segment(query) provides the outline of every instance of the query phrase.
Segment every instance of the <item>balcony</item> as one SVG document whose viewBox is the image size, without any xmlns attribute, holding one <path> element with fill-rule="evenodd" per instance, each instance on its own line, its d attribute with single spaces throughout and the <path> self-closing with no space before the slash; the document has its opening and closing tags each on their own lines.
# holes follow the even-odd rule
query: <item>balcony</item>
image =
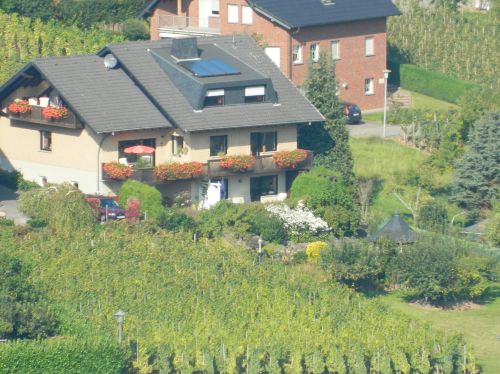
<svg viewBox="0 0 500 374">
<path fill-rule="evenodd" d="M 60 119 L 48 119 L 43 117 L 42 113 L 43 107 L 37 106 L 32 106 L 30 111 L 26 113 L 18 114 L 9 112 L 8 115 L 9 119 L 20 122 L 38 124 L 50 126 L 68 128 L 73 129 L 77 129 L 82 128 L 82 124 L 80 122 L 72 112 L 68 111 L 67 117 Z"/>
<path fill-rule="evenodd" d="M 185 35 L 201 36 L 212 35 L 220 35 L 220 17 L 209 17 L 205 18 L 170 15 L 157 15 L 157 26 L 159 31 L 169 33 Z"/>
<path fill-rule="evenodd" d="M 298 164 L 296 168 L 282 168 L 277 166 L 273 161 L 273 154 L 258 156 L 253 167 L 247 171 L 247 173 L 258 174 L 291 170 L 308 170 L 312 168 L 314 156 L 312 151 L 307 151 L 307 158 L 299 164 Z M 220 159 L 215 159 L 213 160 L 208 160 L 207 164 L 204 167 L 204 175 L 209 178 L 214 177 L 221 177 L 239 174 L 220 167 Z"/>
<path fill-rule="evenodd" d="M 153 184 L 158 182 L 156 177 L 154 168 L 150 168 L 132 169 L 132 175 L 129 177 L 118 178 L 114 178 L 109 175 L 105 172 L 104 167 L 105 163 L 102 163 L 101 168 L 101 172 L 102 180 L 107 182 L 114 181 L 120 182 L 125 180 L 129 178 L 130 179 L 136 180 L 140 182 L 145 183 Z"/>
</svg>

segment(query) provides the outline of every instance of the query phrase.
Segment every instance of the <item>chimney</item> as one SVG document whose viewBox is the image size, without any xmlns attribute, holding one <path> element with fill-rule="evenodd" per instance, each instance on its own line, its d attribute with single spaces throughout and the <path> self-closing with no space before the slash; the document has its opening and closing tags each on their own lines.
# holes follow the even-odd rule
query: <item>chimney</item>
<svg viewBox="0 0 500 374">
<path fill-rule="evenodd" d="M 187 38 L 172 39 L 172 43 L 171 52 L 172 56 L 179 60 L 197 59 L 199 56 L 197 44 L 197 37 L 191 37 Z"/>
</svg>

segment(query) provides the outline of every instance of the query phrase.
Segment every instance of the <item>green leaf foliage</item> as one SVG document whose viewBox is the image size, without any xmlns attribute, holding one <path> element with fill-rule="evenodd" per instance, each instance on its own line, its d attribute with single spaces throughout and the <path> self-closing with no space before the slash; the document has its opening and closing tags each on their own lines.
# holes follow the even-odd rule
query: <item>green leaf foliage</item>
<svg viewBox="0 0 500 374">
<path fill-rule="evenodd" d="M 0 344 L 0 372 L 9 373 L 38 374 L 42 373 L 61 374 L 86 374 L 90 373 L 101 374 L 121 373 L 127 366 L 128 356 L 126 350 L 111 342 L 100 339 L 94 339 L 87 341 L 80 341 L 76 339 L 61 338 L 53 341 L 47 340 L 43 341 L 18 341 Z"/>
<path fill-rule="evenodd" d="M 137 19 L 129 19 L 123 23 L 122 28 L 122 32 L 125 38 L 126 39 L 131 41 L 144 40 L 149 40 L 150 36 L 149 25 L 144 21 Z"/>
<path fill-rule="evenodd" d="M 500 187 L 500 112 L 488 114 L 482 119 L 475 123 L 470 133 L 469 149 L 464 154 L 460 160 L 456 163 L 456 173 L 453 185 L 453 200 L 462 207 L 474 212 L 482 208 L 491 208 L 493 199 L 498 199 Z"/>
<path fill-rule="evenodd" d="M 161 192 L 153 186 L 148 185 L 132 179 L 128 179 L 121 187 L 118 194 L 120 201 L 120 205 L 125 208 L 129 199 L 134 198 L 139 199 L 141 212 L 147 213 L 148 218 L 157 219 L 164 210 Z"/>
<path fill-rule="evenodd" d="M 195 227 L 195 223 L 193 219 L 185 214 L 177 208 L 167 208 L 160 212 L 156 220 L 157 225 L 164 229 L 177 232 L 180 231 L 194 231 Z"/>
<path fill-rule="evenodd" d="M 449 218 L 448 217 L 448 212 L 445 205 L 437 202 L 427 202 L 420 207 L 418 215 L 418 224 L 420 228 L 431 231 L 435 232 L 444 233 L 447 231 Z"/>
</svg>

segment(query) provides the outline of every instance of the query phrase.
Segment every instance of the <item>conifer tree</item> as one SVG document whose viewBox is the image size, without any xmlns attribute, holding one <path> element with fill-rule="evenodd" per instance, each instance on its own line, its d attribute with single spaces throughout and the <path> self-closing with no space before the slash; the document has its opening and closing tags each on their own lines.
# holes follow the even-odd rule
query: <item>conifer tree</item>
<svg viewBox="0 0 500 374">
<path fill-rule="evenodd" d="M 453 186 L 453 200 L 457 202 L 460 206 L 474 213 L 481 208 L 491 208 L 492 200 L 499 197 L 500 183 L 500 112 L 488 114 L 481 120 L 476 123 L 471 130 L 470 136 L 469 149 L 456 164 L 456 174 Z"/>
<path fill-rule="evenodd" d="M 353 178 L 353 158 L 348 144 L 349 138 L 345 123 L 342 106 L 337 95 L 338 89 L 335 73 L 335 66 L 332 60 L 325 54 L 320 54 L 318 62 L 314 63 L 310 61 L 306 80 L 304 84 L 305 95 L 326 119 L 324 124 L 305 125 L 299 128 L 299 147 L 314 151 L 316 155 L 315 162 L 318 166 L 322 166 L 334 169 L 341 173 L 346 183 L 351 183 Z"/>
</svg>

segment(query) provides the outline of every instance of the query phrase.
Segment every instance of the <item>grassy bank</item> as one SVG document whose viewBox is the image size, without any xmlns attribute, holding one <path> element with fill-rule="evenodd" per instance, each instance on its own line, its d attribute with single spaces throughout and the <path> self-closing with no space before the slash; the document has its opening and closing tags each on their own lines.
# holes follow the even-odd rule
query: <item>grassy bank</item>
<svg viewBox="0 0 500 374">
<path fill-rule="evenodd" d="M 390 294 L 385 296 L 381 296 L 380 299 L 391 308 L 401 312 L 413 318 L 430 323 L 434 327 L 449 332 L 458 332 L 463 334 L 468 342 L 473 346 L 475 352 L 479 363 L 482 367 L 485 374 L 493 374 L 500 373 L 500 299 L 498 296 L 500 293 L 500 282 L 494 285 L 492 292 L 492 297 L 496 297 L 492 302 L 470 310 L 443 310 L 415 305 L 407 303 L 400 294 Z"/>
</svg>

